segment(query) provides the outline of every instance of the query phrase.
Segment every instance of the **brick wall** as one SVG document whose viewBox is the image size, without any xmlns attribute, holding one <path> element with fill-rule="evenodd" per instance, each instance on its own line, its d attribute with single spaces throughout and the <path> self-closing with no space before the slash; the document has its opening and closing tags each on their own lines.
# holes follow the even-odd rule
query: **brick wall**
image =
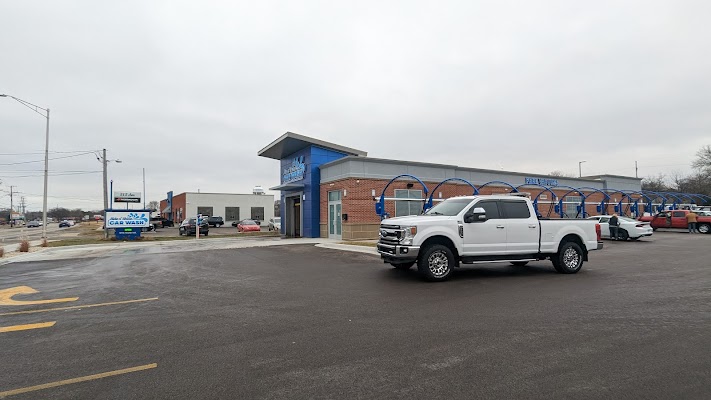
<svg viewBox="0 0 711 400">
<path fill-rule="evenodd" d="M 377 227 L 380 222 L 380 218 L 375 212 L 375 202 L 372 195 L 373 188 L 378 199 L 389 180 L 361 179 L 349 178 L 320 185 L 320 230 L 322 238 L 327 236 L 328 212 L 328 192 L 339 190 L 342 194 L 342 213 L 348 215 L 348 220 L 343 222 L 343 239 L 354 239 L 377 238 Z M 433 199 L 443 198 L 473 194 L 473 190 L 470 186 L 453 182 L 448 182 L 438 188 Z M 520 191 L 530 193 L 533 199 L 541 192 L 548 198 L 539 200 L 538 210 L 544 217 L 559 218 L 558 214 L 553 211 L 554 204 L 546 204 L 552 200 L 550 192 L 534 187 L 523 187 Z M 590 215 L 600 215 L 596 208 L 604 197 L 601 193 L 595 192 L 586 199 L 586 212 Z M 395 189 L 408 189 L 406 184 L 411 183 L 414 190 L 423 190 L 418 182 L 402 180 L 393 182 L 384 196 L 393 198 Z M 488 186 L 480 189 L 480 194 L 499 194 L 510 193 L 511 189 L 505 186 Z M 391 216 L 395 216 L 395 201 L 385 201 L 385 209 Z M 552 189 L 558 198 L 568 193 L 569 189 Z M 440 182 L 424 182 L 431 190 Z M 611 215 L 614 211 L 613 204 L 608 204 L 607 213 Z M 612 195 L 611 202 L 615 196 L 619 202 L 621 195 Z M 576 191 L 567 195 L 574 196 L 580 196 Z M 622 213 L 629 213 L 628 205 Z"/>
</svg>

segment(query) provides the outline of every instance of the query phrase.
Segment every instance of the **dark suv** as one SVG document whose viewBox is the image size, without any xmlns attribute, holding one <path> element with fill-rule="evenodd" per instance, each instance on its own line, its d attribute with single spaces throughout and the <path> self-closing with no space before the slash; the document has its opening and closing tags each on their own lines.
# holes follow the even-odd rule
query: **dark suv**
<svg viewBox="0 0 711 400">
<path fill-rule="evenodd" d="M 217 216 L 212 216 L 207 218 L 207 222 L 209 226 L 213 226 L 218 228 L 223 225 L 224 225 L 224 222 L 223 217 Z"/>
<path fill-rule="evenodd" d="M 193 236 L 196 235 L 196 218 L 191 218 L 183 221 L 179 228 L 179 235 Z M 208 237 L 209 231 L 209 226 L 206 220 L 204 218 L 200 225 L 200 234 Z"/>
</svg>

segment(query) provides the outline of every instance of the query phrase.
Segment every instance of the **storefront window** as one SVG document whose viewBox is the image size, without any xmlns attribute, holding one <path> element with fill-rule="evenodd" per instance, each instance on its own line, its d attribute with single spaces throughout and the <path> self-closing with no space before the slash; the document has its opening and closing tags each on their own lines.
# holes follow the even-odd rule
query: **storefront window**
<svg viewBox="0 0 711 400">
<path fill-rule="evenodd" d="M 564 210 L 566 218 L 576 218 L 578 214 L 577 208 L 580 204 L 582 200 L 582 196 L 566 196 L 564 200 Z"/>
<path fill-rule="evenodd" d="M 419 215 L 422 211 L 423 205 L 423 201 L 401 201 L 395 200 L 395 216 Z M 422 200 L 422 190 L 400 189 L 395 189 L 395 197 L 399 198 L 418 199 Z"/>
</svg>

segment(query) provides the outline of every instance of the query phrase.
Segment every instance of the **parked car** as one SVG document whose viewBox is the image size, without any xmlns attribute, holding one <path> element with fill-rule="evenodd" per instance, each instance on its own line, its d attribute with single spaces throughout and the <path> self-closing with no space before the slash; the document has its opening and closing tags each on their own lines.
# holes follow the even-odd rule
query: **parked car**
<svg viewBox="0 0 711 400">
<path fill-rule="evenodd" d="M 390 218 L 381 221 L 377 249 L 383 260 L 398 269 L 406 270 L 416 264 L 421 276 L 430 281 L 443 281 L 451 277 L 453 270 L 463 263 L 494 262 L 509 262 L 515 266 L 524 266 L 531 261 L 550 259 L 556 271 L 563 274 L 576 274 L 588 258 L 591 251 L 602 249 L 600 225 L 594 221 L 577 219 L 538 219 L 530 199 L 516 196 L 493 195 L 456 197 L 441 202 L 422 215 Z"/>
<path fill-rule="evenodd" d="M 671 210 L 661 212 L 653 216 L 644 216 L 639 218 L 639 221 L 649 222 L 654 231 L 659 228 L 688 229 L 688 224 L 686 218 L 686 214 L 688 214 L 690 210 Z M 699 232 L 707 234 L 711 233 L 711 217 L 698 215 L 697 220 L 697 228 Z"/>
<path fill-rule="evenodd" d="M 39 227 L 43 225 L 42 224 L 40 221 L 28 221 L 26 225 L 27 228 Z"/>
<path fill-rule="evenodd" d="M 179 235 L 183 235 L 192 236 L 196 235 L 196 218 L 191 218 L 184 220 L 181 224 L 179 228 Z M 208 236 L 209 232 L 209 226 L 206 220 L 204 218 L 200 225 L 200 234 L 203 235 Z"/>
<path fill-rule="evenodd" d="M 150 220 L 150 224 L 153 225 L 153 229 L 163 228 L 165 226 L 164 223 L 164 218 L 160 217 L 151 217 Z"/>
<path fill-rule="evenodd" d="M 68 227 L 74 226 L 75 225 L 74 221 L 70 220 L 62 220 L 59 224 L 59 228 Z"/>
<path fill-rule="evenodd" d="M 257 232 L 261 230 L 261 227 L 253 220 L 246 219 L 241 221 L 240 221 L 237 226 L 239 232 Z"/>
<path fill-rule="evenodd" d="M 619 227 L 618 237 L 625 242 L 628 238 L 632 240 L 637 240 L 642 237 L 652 236 L 653 230 L 648 222 L 643 222 L 630 218 L 619 216 L 618 215 Z M 593 216 L 588 218 L 588 219 L 597 221 L 601 227 L 601 237 L 610 239 L 609 219 L 613 216 L 609 215 L 601 215 L 599 216 Z"/>
<path fill-rule="evenodd" d="M 281 219 L 280 217 L 277 217 L 269 219 L 268 228 L 269 231 L 280 231 L 281 227 Z"/>
<path fill-rule="evenodd" d="M 209 226 L 213 226 L 219 228 L 219 227 L 224 225 L 224 222 L 223 217 L 219 216 L 212 216 L 207 218 L 207 221 Z"/>
</svg>

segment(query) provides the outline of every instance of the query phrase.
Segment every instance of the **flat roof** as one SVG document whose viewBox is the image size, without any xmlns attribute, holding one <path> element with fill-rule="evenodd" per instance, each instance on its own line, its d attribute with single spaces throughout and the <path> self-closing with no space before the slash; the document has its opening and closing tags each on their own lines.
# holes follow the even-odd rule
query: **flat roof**
<svg viewBox="0 0 711 400">
<path fill-rule="evenodd" d="M 496 170 L 476 168 L 453 165 L 421 162 L 374 158 L 368 157 L 352 157 L 348 156 L 320 165 L 321 169 L 326 168 L 350 161 L 371 162 L 384 163 L 398 165 L 420 166 L 424 167 L 445 168 L 476 172 L 500 174 L 507 174 L 525 177 L 542 177 L 554 179 L 565 180 L 587 181 L 592 182 L 600 182 L 602 177 L 613 177 L 643 180 L 640 178 L 612 175 L 607 175 L 576 177 L 571 177 L 553 176 L 546 174 L 541 174 L 529 172 L 521 172 Z"/>
<path fill-rule="evenodd" d="M 280 160 L 290 155 L 311 145 L 313 145 L 332 150 L 344 153 L 350 156 L 367 156 L 367 152 L 343 146 L 291 132 L 287 132 L 265 147 L 258 152 L 259 156 Z"/>
</svg>

